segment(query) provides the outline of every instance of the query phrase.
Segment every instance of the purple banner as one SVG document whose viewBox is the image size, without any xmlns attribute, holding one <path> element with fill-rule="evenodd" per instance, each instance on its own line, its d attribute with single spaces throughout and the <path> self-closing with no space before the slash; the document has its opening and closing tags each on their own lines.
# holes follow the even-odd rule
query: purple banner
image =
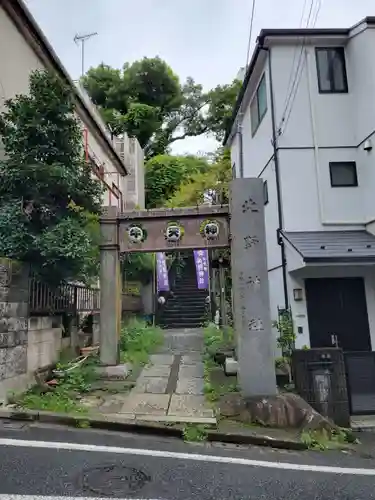
<svg viewBox="0 0 375 500">
<path fill-rule="evenodd" d="M 204 250 L 193 250 L 196 269 L 196 273 L 197 279 L 198 289 L 209 289 L 209 273 L 208 266 L 209 268 L 208 257 L 208 249 Z"/>
<path fill-rule="evenodd" d="M 164 291 L 170 291 L 168 273 L 166 261 L 166 257 L 164 252 L 156 252 L 156 262 L 157 284 L 157 292 Z"/>
</svg>

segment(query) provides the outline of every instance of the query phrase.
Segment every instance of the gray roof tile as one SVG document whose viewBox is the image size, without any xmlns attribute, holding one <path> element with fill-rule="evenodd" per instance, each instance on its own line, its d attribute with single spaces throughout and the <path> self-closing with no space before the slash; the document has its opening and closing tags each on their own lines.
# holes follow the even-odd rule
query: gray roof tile
<svg viewBox="0 0 375 500">
<path fill-rule="evenodd" d="M 291 245 L 301 254 L 305 261 L 312 260 L 354 260 L 375 259 L 375 236 L 365 231 L 323 231 L 301 232 L 283 232 L 282 234 Z"/>
</svg>

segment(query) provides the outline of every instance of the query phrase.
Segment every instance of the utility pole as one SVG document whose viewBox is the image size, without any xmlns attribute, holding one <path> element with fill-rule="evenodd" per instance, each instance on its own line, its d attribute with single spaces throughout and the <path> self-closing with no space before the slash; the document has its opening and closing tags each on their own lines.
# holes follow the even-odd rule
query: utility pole
<svg viewBox="0 0 375 500">
<path fill-rule="evenodd" d="M 76 34 L 74 38 L 74 41 L 76 44 L 81 43 L 81 76 L 84 76 L 85 72 L 85 45 L 86 41 L 94 36 L 96 36 L 99 34 L 96 32 L 92 32 L 92 33 L 81 35 Z"/>
</svg>

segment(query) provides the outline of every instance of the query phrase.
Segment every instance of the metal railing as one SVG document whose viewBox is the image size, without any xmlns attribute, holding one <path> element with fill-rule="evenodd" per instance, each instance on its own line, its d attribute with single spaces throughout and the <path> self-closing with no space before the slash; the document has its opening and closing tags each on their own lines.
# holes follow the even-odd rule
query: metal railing
<svg viewBox="0 0 375 500">
<path fill-rule="evenodd" d="M 371 351 L 362 351 L 358 352 L 345 352 L 344 355 L 346 371 L 347 383 L 351 414 L 356 415 L 375 414 L 375 352 Z"/>
<path fill-rule="evenodd" d="M 45 284 L 31 277 L 29 284 L 29 308 L 30 314 L 48 314 L 71 313 L 83 312 L 87 311 L 98 312 L 100 308 L 100 290 L 96 288 L 92 288 L 79 285 L 69 284 L 60 285 L 56 288 L 52 288 Z"/>
</svg>

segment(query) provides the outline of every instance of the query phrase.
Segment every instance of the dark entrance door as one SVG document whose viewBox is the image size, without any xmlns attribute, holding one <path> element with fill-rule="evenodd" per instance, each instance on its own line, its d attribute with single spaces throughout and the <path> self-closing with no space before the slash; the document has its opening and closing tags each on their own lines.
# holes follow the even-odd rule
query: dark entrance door
<svg viewBox="0 0 375 500">
<path fill-rule="evenodd" d="M 348 394 L 352 414 L 375 414 L 375 352 L 371 352 L 371 345 L 364 282 L 362 278 L 342 278 L 324 279 L 308 279 L 305 283 L 311 347 L 330 347 L 337 346 L 343 349 L 346 367 Z"/>
<path fill-rule="evenodd" d="M 305 280 L 307 307 L 311 347 L 339 347 L 346 351 L 371 351 L 371 344 L 365 291 L 363 278 L 315 278 Z"/>
</svg>

